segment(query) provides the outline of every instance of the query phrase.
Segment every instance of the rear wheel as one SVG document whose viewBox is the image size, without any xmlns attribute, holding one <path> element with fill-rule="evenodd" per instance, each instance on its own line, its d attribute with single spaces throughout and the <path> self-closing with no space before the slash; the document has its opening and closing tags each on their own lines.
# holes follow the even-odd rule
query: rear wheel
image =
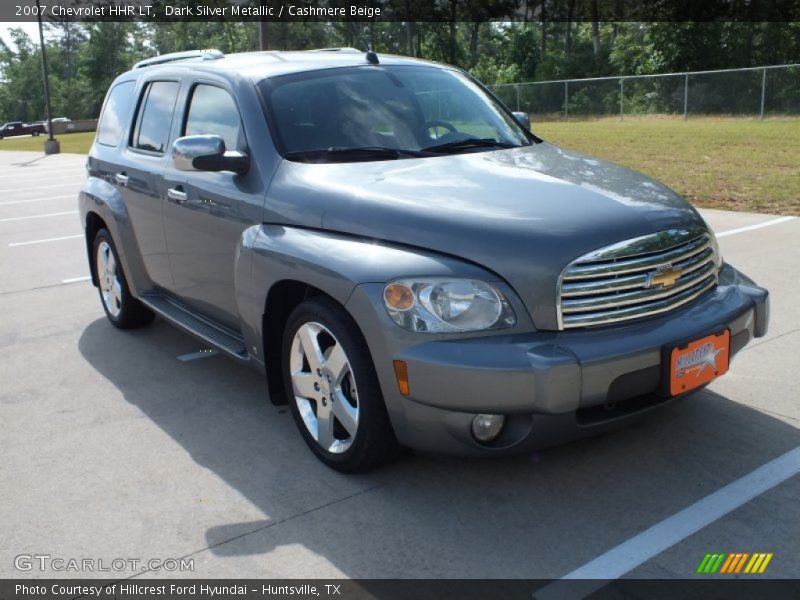
<svg viewBox="0 0 800 600">
<path fill-rule="evenodd" d="M 41 134 L 40 133 L 39 131 L 35 131 L 33 132 L 32 133 L 33 137 L 37 137 Z"/>
<path fill-rule="evenodd" d="M 105 313 L 113 325 L 122 329 L 127 329 L 139 327 L 149 324 L 154 319 L 154 313 L 131 295 L 112 237 L 107 229 L 102 229 L 97 232 L 94 240 L 93 249 L 94 263 L 100 297 Z"/>
<path fill-rule="evenodd" d="M 302 436 L 313 452 L 328 466 L 343 472 L 367 471 L 398 455 L 399 446 L 392 430 L 369 351 L 354 321 L 339 305 L 325 298 L 317 298 L 305 302 L 296 308 L 289 318 L 284 335 L 282 351 L 284 381 L 291 411 Z"/>
</svg>

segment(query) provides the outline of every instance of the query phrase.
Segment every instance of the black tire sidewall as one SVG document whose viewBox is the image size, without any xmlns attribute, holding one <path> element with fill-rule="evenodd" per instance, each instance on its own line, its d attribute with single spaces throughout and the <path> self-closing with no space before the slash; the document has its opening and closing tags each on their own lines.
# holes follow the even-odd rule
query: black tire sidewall
<svg viewBox="0 0 800 600">
<path fill-rule="evenodd" d="M 387 460 L 392 456 L 397 445 L 387 415 L 383 397 L 368 348 L 355 322 L 343 308 L 326 298 L 316 298 L 299 305 L 290 315 L 284 332 L 281 355 L 281 365 L 286 397 L 295 422 L 304 439 L 314 453 L 326 464 L 335 469 L 345 472 L 365 471 Z M 323 448 L 313 439 L 300 414 L 293 392 L 289 364 L 290 351 L 294 335 L 301 326 L 310 322 L 316 322 L 328 329 L 342 346 L 348 359 L 358 392 L 359 420 L 357 432 L 352 445 L 342 454 L 332 453 Z"/>
</svg>

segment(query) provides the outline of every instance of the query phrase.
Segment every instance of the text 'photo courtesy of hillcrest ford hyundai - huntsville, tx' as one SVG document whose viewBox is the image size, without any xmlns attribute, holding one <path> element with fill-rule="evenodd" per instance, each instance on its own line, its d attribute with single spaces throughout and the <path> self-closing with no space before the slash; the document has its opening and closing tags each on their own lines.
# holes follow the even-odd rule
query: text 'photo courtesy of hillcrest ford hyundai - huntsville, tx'
<svg viewBox="0 0 800 600">
<path fill-rule="evenodd" d="M 723 260 L 714 235 L 697 211 L 671 189 L 632 170 L 554 146 L 531 133 L 526 114 L 512 113 L 473 77 L 454 67 L 416 59 L 342 48 L 314 51 L 228 54 L 213 50 L 169 54 L 142 61 L 113 81 L 104 103 L 79 203 L 92 277 L 108 319 L 121 330 L 144 326 L 157 314 L 229 356 L 266 373 L 271 402 L 287 403 L 308 446 L 328 466 L 346 472 L 369 470 L 398 455 L 404 447 L 444 454 L 487 456 L 520 453 L 607 431 L 696 392 L 728 370 L 732 358 L 751 340 L 767 333 L 769 293 Z"/>
</svg>

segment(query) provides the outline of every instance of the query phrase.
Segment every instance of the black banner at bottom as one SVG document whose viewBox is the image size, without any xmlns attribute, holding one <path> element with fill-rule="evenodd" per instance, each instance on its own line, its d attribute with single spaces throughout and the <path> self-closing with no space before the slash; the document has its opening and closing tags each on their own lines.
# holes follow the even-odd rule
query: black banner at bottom
<svg viewBox="0 0 800 600">
<path fill-rule="evenodd" d="M 732 600 L 745 599 L 800 600 L 800 580 L 699 578 L 695 579 L 626 579 L 613 581 L 601 580 L 449 580 L 368 579 L 354 580 L 323 579 L 315 580 L 201 579 L 197 580 L 129 579 L 119 581 L 96 579 L 0 580 L 0 600 L 61 600 L 79 598 L 106 600 L 182 600 L 200 598 L 212 600 L 312 600 L 321 599 L 360 600 L 374 599 L 383 600 L 485 600 L 490 599 L 517 600 L 560 600 L 589 598 L 593 600 L 642 599 L 673 599 Z"/>
</svg>

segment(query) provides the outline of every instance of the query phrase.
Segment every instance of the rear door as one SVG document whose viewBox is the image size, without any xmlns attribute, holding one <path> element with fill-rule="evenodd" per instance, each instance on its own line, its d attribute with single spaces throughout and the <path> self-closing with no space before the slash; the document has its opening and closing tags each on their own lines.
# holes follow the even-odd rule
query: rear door
<svg viewBox="0 0 800 600">
<path fill-rule="evenodd" d="M 138 104 L 126 149 L 121 154 L 121 161 L 112 179 L 119 188 L 126 205 L 137 244 L 148 275 L 154 285 L 170 290 L 173 286 L 163 224 L 164 187 L 162 177 L 168 157 L 171 127 L 181 82 L 176 79 L 155 79 L 146 81 L 139 89 Z"/>
<path fill-rule="evenodd" d="M 166 200 L 164 207 L 164 223 L 174 283 L 174 292 L 191 307 L 236 330 L 240 328 L 234 281 L 236 254 L 243 231 L 250 225 L 261 222 L 265 189 L 257 167 L 253 167 L 244 175 L 226 172 L 179 171 L 170 163 L 165 170 Z M 241 114 L 233 93 L 223 80 L 200 79 L 193 82 L 182 104 L 182 123 L 177 135 L 220 135 L 225 142 L 227 150 L 249 151 Z"/>
</svg>

